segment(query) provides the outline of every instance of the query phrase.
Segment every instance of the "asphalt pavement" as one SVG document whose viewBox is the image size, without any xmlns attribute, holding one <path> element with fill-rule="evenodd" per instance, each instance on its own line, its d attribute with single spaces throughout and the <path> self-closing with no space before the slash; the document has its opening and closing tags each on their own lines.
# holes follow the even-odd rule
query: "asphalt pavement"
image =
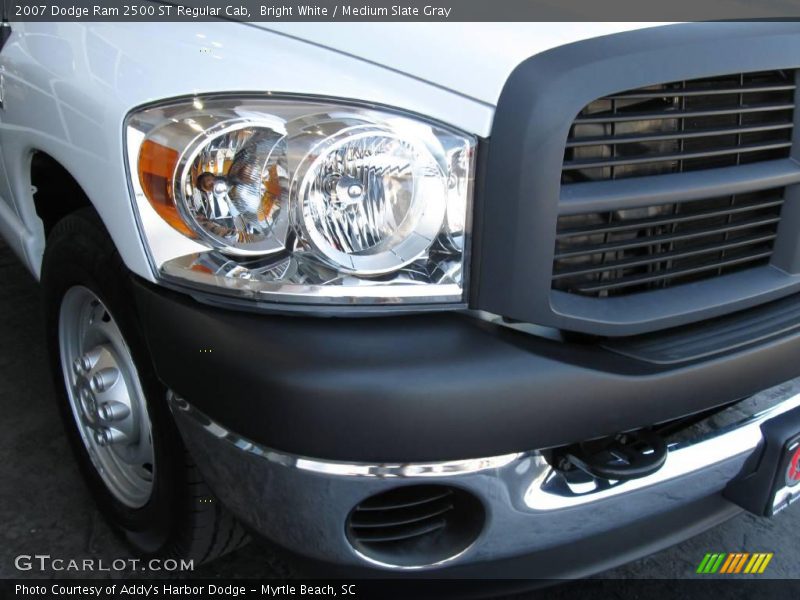
<svg viewBox="0 0 800 600">
<path fill-rule="evenodd" d="M 55 557 L 103 559 L 107 562 L 130 556 L 129 551 L 113 534 L 100 516 L 82 482 L 70 452 L 58 417 L 47 365 L 41 311 L 41 297 L 38 285 L 7 247 L 0 242 L 0 417 L 3 431 L 0 441 L 0 578 L 35 577 L 117 577 L 121 575 L 107 572 L 87 573 L 20 571 L 15 566 L 15 558 L 21 555 L 47 554 Z M 695 577 L 696 566 L 707 552 L 774 552 L 774 557 L 763 577 L 800 579 L 798 544 L 800 537 L 800 505 L 787 510 L 770 520 L 743 514 L 704 534 L 654 555 L 601 574 L 602 578 L 678 579 Z M 284 576 L 291 567 L 286 557 L 265 545 L 254 543 L 211 564 L 198 567 L 192 575 L 196 577 L 259 577 Z"/>
</svg>

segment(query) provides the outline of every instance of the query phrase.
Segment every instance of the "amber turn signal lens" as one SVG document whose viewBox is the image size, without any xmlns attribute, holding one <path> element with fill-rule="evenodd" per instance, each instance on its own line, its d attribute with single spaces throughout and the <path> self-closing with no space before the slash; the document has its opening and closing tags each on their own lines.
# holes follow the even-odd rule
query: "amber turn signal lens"
<svg viewBox="0 0 800 600">
<path fill-rule="evenodd" d="M 193 238 L 198 237 L 186 224 L 181 217 L 175 203 L 173 193 L 173 179 L 179 156 L 176 150 L 150 140 L 145 140 L 141 147 L 138 162 L 138 175 L 143 190 L 149 202 L 154 209 L 168 224 L 181 233 Z"/>
</svg>

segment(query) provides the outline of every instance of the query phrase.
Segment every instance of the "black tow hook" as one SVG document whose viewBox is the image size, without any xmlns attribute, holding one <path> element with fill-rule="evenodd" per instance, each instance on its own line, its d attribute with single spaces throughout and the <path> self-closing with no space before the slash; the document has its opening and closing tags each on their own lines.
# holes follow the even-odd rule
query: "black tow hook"
<svg viewBox="0 0 800 600">
<path fill-rule="evenodd" d="M 646 429 L 632 432 L 619 434 L 614 436 L 580 443 L 562 449 L 557 465 L 561 468 L 567 470 L 572 466 L 576 467 L 595 478 L 620 481 L 641 478 L 652 474 L 662 467 L 666 460 L 668 452 L 666 442 L 657 434 Z"/>
</svg>

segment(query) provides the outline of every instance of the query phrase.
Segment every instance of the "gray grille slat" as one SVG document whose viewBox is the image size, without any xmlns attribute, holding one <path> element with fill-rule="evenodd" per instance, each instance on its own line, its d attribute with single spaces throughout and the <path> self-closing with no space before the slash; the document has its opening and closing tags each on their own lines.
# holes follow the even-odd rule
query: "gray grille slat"
<svg viewBox="0 0 800 600">
<path fill-rule="evenodd" d="M 771 104 L 749 105 L 737 107 L 702 110 L 668 110 L 656 112 L 628 113 L 608 113 L 590 116 L 578 116 L 575 120 L 575 124 L 588 124 L 615 123 L 631 121 L 645 121 L 671 119 L 684 119 L 690 117 L 704 117 L 764 112 L 787 111 L 794 109 L 794 103 L 775 103 Z"/>
<path fill-rule="evenodd" d="M 557 252 L 555 256 L 556 260 L 594 254 L 602 254 L 679 241 L 684 241 L 697 238 L 766 226 L 780 221 L 780 216 L 771 216 L 757 219 L 753 219 L 719 227 L 695 230 L 690 232 L 647 237 L 643 239 L 637 238 L 630 241 L 581 247 L 580 249 L 563 252 Z"/>
<path fill-rule="evenodd" d="M 651 255 L 646 258 L 625 260 L 605 263 L 597 266 L 553 272 L 553 279 L 560 279 L 609 271 L 614 271 L 657 264 L 668 261 L 693 257 L 760 244 L 771 242 L 777 237 L 775 233 L 751 236 L 720 244 L 713 244 L 685 250 L 675 250 L 668 252 Z"/>
<path fill-rule="evenodd" d="M 576 215 L 676 203 L 682 203 L 774 189 L 774 196 L 782 197 L 782 188 L 800 183 L 800 165 L 792 160 L 787 158 L 716 169 L 712 172 L 702 170 L 614 180 L 594 181 L 562 186 L 559 207 L 559 215 Z"/>
<path fill-rule="evenodd" d="M 581 286 L 577 289 L 584 293 L 595 293 L 639 285 L 653 281 L 659 281 L 679 277 L 683 277 L 711 270 L 716 270 L 722 267 L 728 267 L 756 261 L 766 258 L 772 255 L 772 249 L 755 254 L 716 262 L 710 264 L 684 269 L 677 269 L 670 271 L 663 271 L 649 275 L 631 277 L 615 280 L 610 283 Z"/>
<path fill-rule="evenodd" d="M 640 90 L 608 96 L 608 99 L 620 100 L 623 99 L 648 99 L 668 97 L 700 96 L 713 95 L 758 93 L 784 91 L 792 91 L 797 87 L 793 84 L 780 84 L 768 85 L 757 85 L 731 86 L 718 88 L 704 87 L 691 87 L 675 89 L 664 89 L 648 91 L 644 90 Z"/>
<path fill-rule="evenodd" d="M 631 143 L 644 143 L 673 140 L 713 137 L 751 133 L 758 133 L 791 129 L 795 126 L 791 121 L 771 124 L 699 130 L 679 131 L 661 134 L 641 135 L 599 136 L 580 138 L 573 138 L 566 143 L 567 148 L 616 144 L 617 145 Z"/>
<path fill-rule="evenodd" d="M 711 218 L 743 213 L 782 206 L 784 202 L 782 198 L 762 203 L 756 202 L 731 208 L 716 209 L 676 215 L 671 215 L 660 218 L 647 218 L 615 223 L 611 225 L 591 226 L 583 228 L 566 229 L 558 232 L 556 237 L 559 241 L 572 237 L 590 235 L 601 233 L 614 233 L 633 230 L 641 228 L 650 228 L 694 221 Z"/>
<path fill-rule="evenodd" d="M 711 150 L 702 151 L 664 154 L 651 154 L 633 157 L 626 157 L 595 161 L 564 161 L 563 170 L 571 170 L 588 169 L 640 164 L 696 159 L 710 157 L 730 155 L 772 150 L 791 147 L 791 141 L 748 145 L 743 145 Z"/>
</svg>

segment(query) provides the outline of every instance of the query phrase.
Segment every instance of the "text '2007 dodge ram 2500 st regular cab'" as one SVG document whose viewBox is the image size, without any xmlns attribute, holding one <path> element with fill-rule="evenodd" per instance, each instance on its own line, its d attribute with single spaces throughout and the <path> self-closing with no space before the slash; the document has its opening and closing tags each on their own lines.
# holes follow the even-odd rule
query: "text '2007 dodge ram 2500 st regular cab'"
<svg viewBox="0 0 800 600">
<path fill-rule="evenodd" d="M 460 573 L 564 577 L 590 573 L 693 535 L 744 510 L 770 516 L 799 496 L 800 397 L 781 384 L 800 375 L 800 150 L 796 132 L 800 29 L 798 23 L 634 24 L 218 24 L 15 23 L 2 51 L 0 231 L 44 287 L 50 351 L 65 423 L 84 474 L 103 512 L 139 553 L 210 559 L 244 543 L 246 528 L 302 555 L 348 567 L 394 571 L 436 569 Z"/>
</svg>

